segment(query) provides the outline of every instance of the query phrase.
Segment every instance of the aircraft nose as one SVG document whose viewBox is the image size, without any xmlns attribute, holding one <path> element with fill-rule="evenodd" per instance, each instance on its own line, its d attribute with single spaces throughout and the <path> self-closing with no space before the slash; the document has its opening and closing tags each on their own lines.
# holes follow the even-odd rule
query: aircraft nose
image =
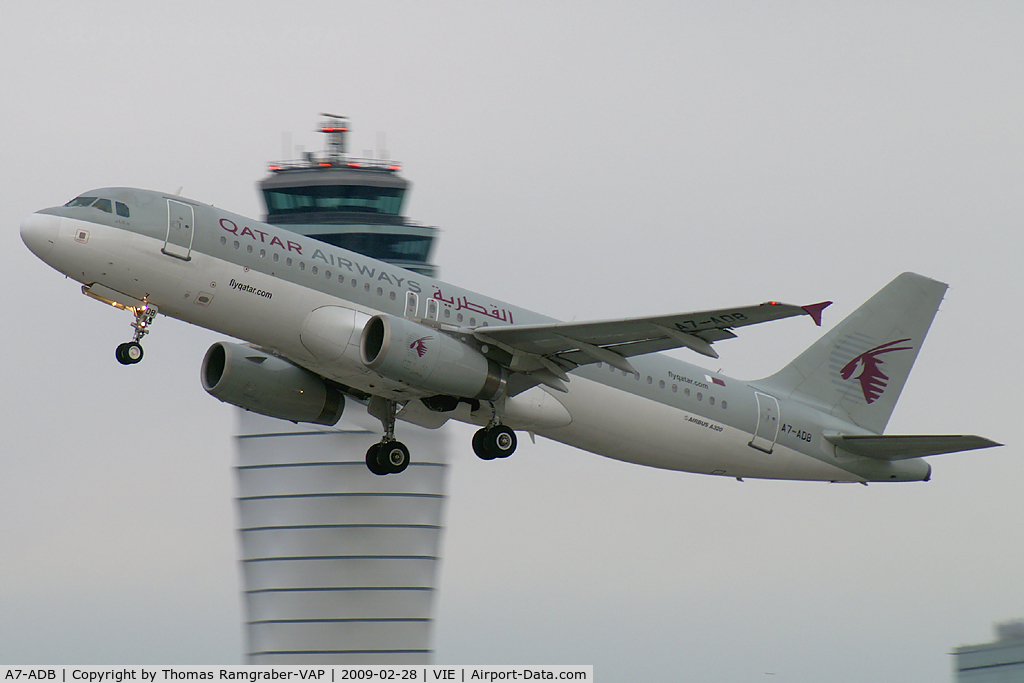
<svg viewBox="0 0 1024 683">
<path fill-rule="evenodd" d="M 23 242 L 36 256 L 43 260 L 55 244 L 59 232 L 61 220 L 59 216 L 41 213 L 33 213 L 22 221 L 20 231 Z"/>
</svg>

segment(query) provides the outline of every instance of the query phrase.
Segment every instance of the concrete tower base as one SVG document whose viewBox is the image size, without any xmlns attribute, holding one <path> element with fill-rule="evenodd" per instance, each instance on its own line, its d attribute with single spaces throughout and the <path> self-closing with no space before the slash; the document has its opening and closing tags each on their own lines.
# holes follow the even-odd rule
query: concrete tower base
<svg viewBox="0 0 1024 683">
<path fill-rule="evenodd" d="M 363 406 L 350 399 L 342 420 L 332 428 L 298 425 L 239 410 L 237 483 L 239 528 L 247 619 L 248 661 L 252 664 L 419 664 L 431 661 L 432 608 L 437 577 L 447 477 L 447 439 L 442 430 L 431 431 L 401 422 L 400 437 L 413 454 L 409 469 L 398 475 L 377 476 L 369 472 L 364 461 L 366 449 L 381 438 L 381 422 L 367 414 Z"/>
</svg>

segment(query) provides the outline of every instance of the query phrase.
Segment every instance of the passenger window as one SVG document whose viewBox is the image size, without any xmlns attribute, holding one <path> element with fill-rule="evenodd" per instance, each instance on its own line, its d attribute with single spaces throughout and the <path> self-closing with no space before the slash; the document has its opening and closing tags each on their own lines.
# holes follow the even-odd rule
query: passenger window
<svg viewBox="0 0 1024 683">
<path fill-rule="evenodd" d="M 96 208 L 107 213 L 112 213 L 112 204 L 110 199 L 100 198 L 92 205 Z"/>
<path fill-rule="evenodd" d="M 121 202 L 115 202 L 115 206 L 117 215 L 124 217 L 130 217 L 129 209 L 127 205 Z"/>
</svg>

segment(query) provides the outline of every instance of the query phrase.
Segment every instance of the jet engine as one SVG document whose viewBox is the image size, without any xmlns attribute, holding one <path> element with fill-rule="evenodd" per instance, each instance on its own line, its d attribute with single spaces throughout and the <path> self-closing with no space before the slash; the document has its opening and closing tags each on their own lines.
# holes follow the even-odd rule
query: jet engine
<svg viewBox="0 0 1024 683">
<path fill-rule="evenodd" d="M 500 365 L 488 359 L 474 347 L 433 328 L 402 318 L 381 314 L 371 318 L 364 327 L 360 340 L 360 354 L 362 362 L 370 369 L 387 378 L 443 395 L 489 400 L 496 398 L 504 388 L 505 376 Z"/>
<path fill-rule="evenodd" d="M 335 425 L 344 411 L 344 395 L 319 376 L 290 362 L 249 346 L 219 341 L 207 351 L 202 364 L 201 378 L 204 389 L 219 400 L 263 415 L 295 422 L 307 422 L 326 425 Z"/>
</svg>

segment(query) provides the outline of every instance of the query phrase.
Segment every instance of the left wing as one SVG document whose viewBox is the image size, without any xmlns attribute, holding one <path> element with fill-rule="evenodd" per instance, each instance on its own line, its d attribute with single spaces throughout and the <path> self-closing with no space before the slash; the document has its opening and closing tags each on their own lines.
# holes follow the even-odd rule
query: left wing
<svg viewBox="0 0 1024 683">
<path fill-rule="evenodd" d="M 713 342 L 734 337 L 733 328 L 801 315 L 810 315 L 820 327 L 822 311 L 831 301 L 802 307 L 773 302 L 753 306 L 658 316 L 593 322 L 528 325 L 491 326 L 470 330 L 481 343 L 495 345 L 511 355 L 508 366 L 512 371 L 536 374 L 539 381 L 564 391 L 564 386 L 548 381 L 553 378 L 568 382 L 566 372 L 585 364 L 603 362 L 629 373 L 637 373 L 626 358 L 677 348 L 685 347 L 713 358 L 719 357 L 712 347 Z"/>
</svg>

